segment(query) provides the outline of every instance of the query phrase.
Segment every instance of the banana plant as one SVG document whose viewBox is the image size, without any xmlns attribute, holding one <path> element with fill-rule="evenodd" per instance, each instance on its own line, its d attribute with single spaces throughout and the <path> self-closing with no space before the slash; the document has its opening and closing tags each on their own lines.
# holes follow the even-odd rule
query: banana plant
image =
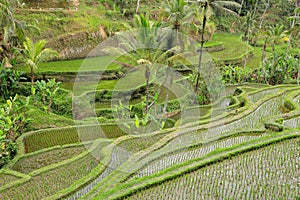
<svg viewBox="0 0 300 200">
<path fill-rule="evenodd" d="M 36 94 L 41 97 L 42 101 L 43 104 L 45 105 L 47 104 L 47 106 L 45 106 L 45 109 L 49 113 L 50 113 L 51 107 L 56 96 L 57 96 L 57 92 L 59 91 L 60 87 L 59 87 L 61 83 L 56 81 L 55 79 L 51 79 L 47 81 L 49 82 L 43 81 L 45 80 L 37 81 L 35 85 L 36 93 Z"/>
<path fill-rule="evenodd" d="M 25 102 L 21 101 L 18 96 L 17 94 L 13 99 L 11 96 L 11 98 L 7 100 L 6 104 L 0 109 L 0 138 L 2 138 L 4 134 L 6 138 L 12 140 L 10 141 L 15 141 L 15 140 L 23 131 L 29 120 L 26 115 L 28 108 L 30 100 L 30 97 L 27 97 Z"/>
</svg>

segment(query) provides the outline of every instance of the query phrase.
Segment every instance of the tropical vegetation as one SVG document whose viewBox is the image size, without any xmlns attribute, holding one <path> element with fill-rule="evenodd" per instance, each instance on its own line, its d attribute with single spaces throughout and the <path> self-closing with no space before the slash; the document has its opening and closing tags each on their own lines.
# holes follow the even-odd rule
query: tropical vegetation
<svg viewBox="0 0 300 200">
<path fill-rule="evenodd" d="M 299 173 L 300 131 L 300 55 L 300 6 L 298 0 L 236 0 L 232 1 L 204 0 L 166 0 L 162 1 L 90 0 L 73 1 L 57 0 L 0 0 L 0 199 L 226 199 L 300 199 Z"/>
</svg>

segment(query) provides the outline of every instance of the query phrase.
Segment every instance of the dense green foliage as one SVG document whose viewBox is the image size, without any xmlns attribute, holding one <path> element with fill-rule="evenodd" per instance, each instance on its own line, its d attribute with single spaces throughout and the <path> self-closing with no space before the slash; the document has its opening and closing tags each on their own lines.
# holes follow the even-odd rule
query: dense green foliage
<svg viewBox="0 0 300 200">
<path fill-rule="evenodd" d="M 176 0 L 82 0 L 78 1 L 52 0 L 0 0 L 0 199 L 204 199 L 240 199 L 279 198 L 296 199 L 300 197 L 298 161 L 299 156 L 300 100 L 300 69 L 299 0 L 235 0 L 231 1 L 203 0 L 198 1 Z M 99 48 L 98 43 L 107 44 Z"/>
</svg>

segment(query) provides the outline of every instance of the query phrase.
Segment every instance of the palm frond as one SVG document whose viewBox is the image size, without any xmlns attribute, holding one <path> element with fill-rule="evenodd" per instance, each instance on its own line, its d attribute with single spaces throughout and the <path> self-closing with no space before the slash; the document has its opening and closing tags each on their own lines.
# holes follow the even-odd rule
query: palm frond
<svg viewBox="0 0 300 200">
<path fill-rule="evenodd" d="M 223 7 L 226 6 L 224 7 L 235 8 L 239 8 L 242 6 L 238 3 L 233 1 L 214 1 L 213 3 L 217 4 Z"/>
<path fill-rule="evenodd" d="M 221 12 L 230 13 L 228 14 L 237 15 L 239 14 L 233 11 L 228 8 L 222 6 L 215 2 L 214 2 L 210 4 L 213 6 L 213 7 Z"/>
</svg>

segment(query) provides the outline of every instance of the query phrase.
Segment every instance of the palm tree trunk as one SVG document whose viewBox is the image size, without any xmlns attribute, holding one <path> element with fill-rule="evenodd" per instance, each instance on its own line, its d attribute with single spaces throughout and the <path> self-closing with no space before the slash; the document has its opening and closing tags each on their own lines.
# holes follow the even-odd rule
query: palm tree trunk
<svg viewBox="0 0 300 200">
<path fill-rule="evenodd" d="M 298 68 L 297 73 L 297 85 L 299 85 L 300 71 L 300 62 L 298 62 L 297 70 Z"/>
<path fill-rule="evenodd" d="M 197 69 L 198 73 L 197 71 L 197 76 L 195 88 L 194 90 L 196 94 L 197 93 L 199 89 L 200 79 L 200 74 L 202 59 L 203 54 L 204 42 L 204 35 L 206 23 L 207 19 L 205 15 L 204 14 L 202 27 L 201 40 L 201 44 L 199 56 L 199 61 Z"/>
<path fill-rule="evenodd" d="M 163 111 L 164 118 L 166 118 L 167 111 L 167 107 L 169 96 L 169 88 L 171 88 L 173 80 L 172 79 L 172 74 L 170 66 L 168 66 L 168 68 L 166 70 L 166 83 L 168 84 L 166 88 L 166 93 L 165 100 L 164 104 Z"/>
<path fill-rule="evenodd" d="M 270 6 L 270 0 L 268 0 L 267 4 L 266 2 L 266 7 L 265 8 L 262 16 L 261 19 L 259 27 L 259 29 L 261 29 L 265 18 L 265 15 L 267 11 Z"/>
<path fill-rule="evenodd" d="M 264 42 L 264 44 L 262 54 L 262 69 L 264 78 L 266 82 L 267 83 L 268 83 L 266 77 L 266 72 L 265 65 L 266 55 L 267 41 L 267 37 Z"/>
<path fill-rule="evenodd" d="M 137 15 L 138 13 L 139 8 L 140 6 L 140 0 L 137 0 L 136 13 Z"/>
<path fill-rule="evenodd" d="M 291 46 L 291 39 L 293 35 L 291 32 L 289 35 L 289 38 L 286 50 L 286 59 L 288 59 L 290 46 Z M 293 29 L 295 25 L 296 20 L 296 16 L 297 17 L 299 13 L 297 12 L 296 11 L 293 19 L 291 23 L 291 28 L 289 29 Z M 297 9 L 298 5 L 298 1 L 297 3 L 298 0 L 296 0 L 295 2 L 295 6 Z"/>
<path fill-rule="evenodd" d="M 230 32 L 234 32 L 234 28 L 236 23 L 240 18 L 241 13 L 244 2 L 244 0 L 242 0 L 240 8 L 238 12 L 239 16 L 238 14 L 238 18 L 236 18 L 236 19 L 232 24 L 230 30 Z"/>
<path fill-rule="evenodd" d="M 34 77 L 35 79 L 34 74 L 32 67 L 30 71 L 31 79 L 31 91 L 33 94 L 34 82 Z"/>
<path fill-rule="evenodd" d="M 185 49 L 184 45 L 184 42 L 182 38 L 182 37 L 179 32 L 180 30 L 180 26 L 181 26 L 179 22 L 180 21 L 176 21 L 174 25 L 174 29 L 176 33 L 176 46 L 178 41 L 180 46 L 180 51 L 181 53 L 184 52 L 184 47 Z"/>
<path fill-rule="evenodd" d="M 53 101 L 52 102 L 52 97 L 50 97 L 48 107 L 48 111 L 47 109 L 48 113 L 50 113 L 50 111 Z"/>
<path fill-rule="evenodd" d="M 246 39 L 247 37 L 246 44 L 246 54 L 244 62 L 244 71 L 245 69 L 247 64 L 249 51 L 249 38 L 248 40 L 249 35 L 249 31 L 250 31 L 248 26 L 247 24 L 247 28 Z"/>
<path fill-rule="evenodd" d="M 150 77 L 150 69 L 148 65 L 149 64 L 147 64 L 145 72 L 146 84 L 146 107 L 145 111 L 147 116 L 148 112 L 149 106 L 148 108 L 149 102 L 149 93 Z"/>
</svg>

